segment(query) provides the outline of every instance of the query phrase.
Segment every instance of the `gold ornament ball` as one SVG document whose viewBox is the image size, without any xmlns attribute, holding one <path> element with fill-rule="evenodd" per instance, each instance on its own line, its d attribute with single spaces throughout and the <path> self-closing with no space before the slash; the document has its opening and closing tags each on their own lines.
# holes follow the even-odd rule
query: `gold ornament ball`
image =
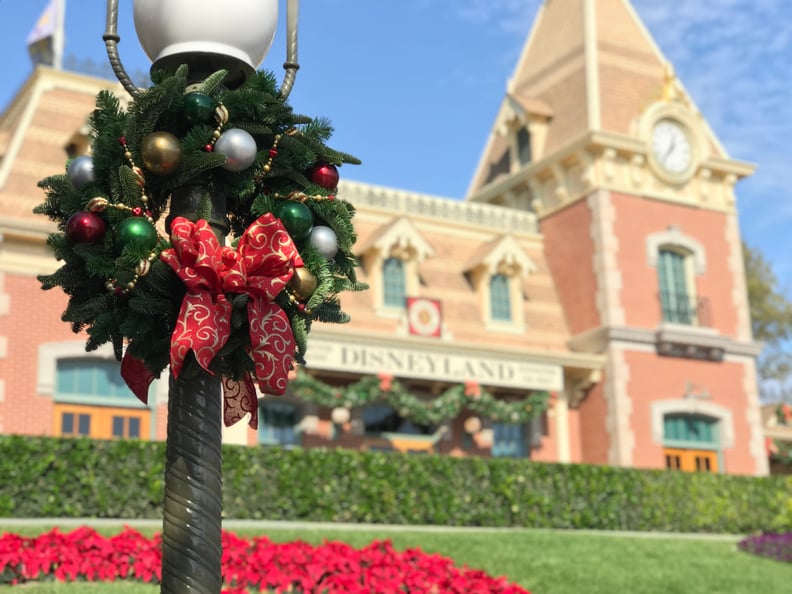
<svg viewBox="0 0 792 594">
<path fill-rule="evenodd" d="M 149 171 L 157 175 L 168 175 L 176 171 L 181 162 L 182 156 L 181 144 L 178 138 L 172 134 L 167 132 L 153 132 L 145 137 L 142 142 L 140 150 L 144 167 Z"/>
<path fill-rule="evenodd" d="M 309 299 L 316 289 L 318 285 L 318 280 L 308 269 L 304 267 L 296 268 L 294 274 L 288 284 L 288 285 L 299 299 L 304 300 Z"/>
</svg>

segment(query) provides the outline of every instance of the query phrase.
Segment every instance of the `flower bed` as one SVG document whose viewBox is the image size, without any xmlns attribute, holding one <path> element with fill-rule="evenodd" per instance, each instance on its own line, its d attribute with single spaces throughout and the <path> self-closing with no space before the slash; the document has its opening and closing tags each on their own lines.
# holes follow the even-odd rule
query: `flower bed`
<svg viewBox="0 0 792 594">
<path fill-rule="evenodd" d="M 767 557 L 783 562 L 792 563 L 792 532 L 781 534 L 765 533 L 748 537 L 738 543 L 738 549 L 757 555 Z"/>
<path fill-rule="evenodd" d="M 389 541 L 377 541 L 359 550 L 337 541 L 315 546 L 302 542 L 274 543 L 265 537 L 246 539 L 224 531 L 222 567 L 226 594 L 245 594 L 262 591 L 312 592 L 358 594 L 420 593 L 435 594 L 456 593 L 529 594 L 525 589 L 508 583 L 505 578 L 493 578 L 482 571 L 455 567 L 452 560 L 436 554 L 426 554 L 417 548 L 400 552 L 395 550 Z M 112 537 L 101 536 L 91 528 L 83 527 L 68 533 L 53 530 L 40 536 L 28 538 L 6 533 L 0 539 L 0 584 L 16 584 L 28 581 L 54 579 L 61 581 L 110 581 L 125 579 L 156 584 L 161 578 L 161 542 L 159 534 L 150 539 L 129 528 Z"/>
</svg>

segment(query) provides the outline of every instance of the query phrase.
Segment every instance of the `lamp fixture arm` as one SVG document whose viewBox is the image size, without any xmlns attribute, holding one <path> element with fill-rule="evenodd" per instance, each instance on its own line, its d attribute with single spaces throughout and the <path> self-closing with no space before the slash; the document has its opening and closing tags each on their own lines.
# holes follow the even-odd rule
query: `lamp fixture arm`
<svg viewBox="0 0 792 594">
<path fill-rule="evenodd" d="M 299 0 L 288 0 L 287 7 L 287 53 L 286 62 L 282 65 L 286 72 L 280 90 L 280 98 L 287 99 L 293 87 L 297 71 L 300 67 L 298 61 L 298 29 L 299 7 Z"/>
<path fill-rule="evenodd" d="M 120 41 L 120 37 L 117 32 L 118 16 L 118 0 L 107 0 L 107 13 L 106 30 L 103 36 L 109 61 L 114 73 L 119 81 L 128 93 L 135 99 L 140 93 L 140 90 L 131 80 L 121 62 L 118 50 L 118 44 Z"/>
</svg>

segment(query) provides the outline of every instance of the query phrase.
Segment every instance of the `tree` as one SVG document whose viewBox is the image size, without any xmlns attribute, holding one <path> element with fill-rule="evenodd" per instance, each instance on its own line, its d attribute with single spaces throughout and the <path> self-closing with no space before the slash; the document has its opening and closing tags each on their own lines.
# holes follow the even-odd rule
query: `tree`
<svg viewBox="0 0 792 594">
<path fill-rule="evenodd" d="M 792 395 L 792 354 L 788 350 L 788 342 L 792 337 L 792 304 L 779 285 L 778 280 L 770 265 L 761 252 L 743 243 L 743 253 L 752 330 L 755 339 L 764 343 L 765 348 L 758 361 L 758 370 L 762 399 L 770 401 L 789 399 Z"/>
</svg>

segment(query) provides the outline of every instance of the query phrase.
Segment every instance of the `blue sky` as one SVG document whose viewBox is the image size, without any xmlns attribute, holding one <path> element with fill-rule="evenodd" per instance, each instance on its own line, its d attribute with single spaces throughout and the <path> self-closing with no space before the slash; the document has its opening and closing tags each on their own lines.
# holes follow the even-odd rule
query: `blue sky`
<svg viewBox="0 0 792 594">
<path fill-rule="evenodd" d="M 373 0 L 313 0 L 302 3 L 300 39 L 300 70 L 290 102 L 299 113 L 330 118 L 336 129 L 331 145 L 363 158 L 363 166 L 342 168 L 344 178 L 459 199 L 464 196 L 540 0 L 404 0 L 396 3 Z M 792 150 L 792 22 L 789 18 L 789 0 L 694 0 L 680 1 L 632 0 L 636 9 L 732 157 L 758 164 L 757 174 L 737 185 L 743 237 L 767 256 L 788 295 L 792 295 Z M 32 70 L 24 41 L 48 0 L 0 0 L 0 45 L 4 58 L 0 105 L 5 106 Z M 105 0 L 67 0 L 66 56 L 104 63 Z M 148 70 L 148 62 L 138 44 L 131 21 L 132 0 L 120 0 L 121 57 L 129 70 Z M 279 34 L 263 67 L 279 71 L 285 54 L 283 34 Z"/>
</svg>

